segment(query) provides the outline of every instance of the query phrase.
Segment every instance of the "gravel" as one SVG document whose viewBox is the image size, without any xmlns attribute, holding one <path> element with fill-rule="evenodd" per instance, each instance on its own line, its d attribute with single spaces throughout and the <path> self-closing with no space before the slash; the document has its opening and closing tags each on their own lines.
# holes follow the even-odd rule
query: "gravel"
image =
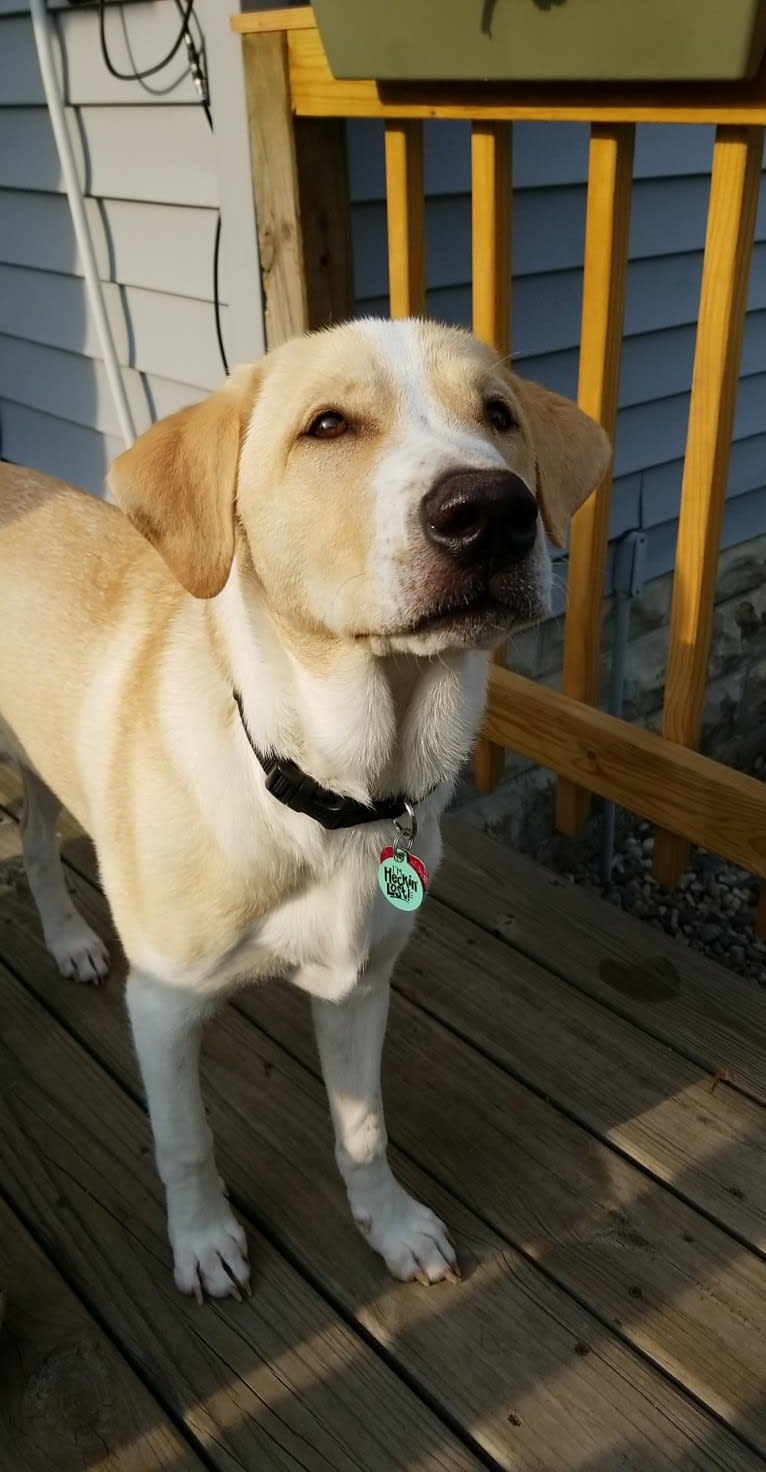
<svg viewBox="0 0 766 1472">
<path fill-rule="evenodd" d="M 690 864 L 677 890 L 667 890 L 653 879 L 651 871 L 655 838 L 650 824 L 619 813 L 615 846 L 615 858 L 610 883 L 602 885 L 599 861 L 600 821 L 592 820 L 584 837 L 573 841 L 554 834 L 535 857 L 576 883 L 600 888 L 606 900 L 719 962 L 738 974 L 766 986 L 766 942 L 756 939 L 754 927 L 760 882 L 747 871 L 704 850 L 693 850 Z M 753 775 L 766 778 L 766 755 L 756 758 Z"/>
</svg>

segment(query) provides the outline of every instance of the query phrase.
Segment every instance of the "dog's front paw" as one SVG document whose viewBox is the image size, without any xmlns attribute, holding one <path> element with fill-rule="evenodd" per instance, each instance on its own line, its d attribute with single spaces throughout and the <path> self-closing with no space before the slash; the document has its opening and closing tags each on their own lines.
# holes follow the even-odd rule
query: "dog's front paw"
<svg viewBox="0 0 766 1472">
<path fill-rule="evenodd" d="M 353 1212 L 357 1225 L 372 1247 L 380 1253 L 393 1276 L 404 1281 L 415 1280 L 425 1285 L 445 1279 L 455 1282 L 461 1278 L 455 1250 L 444 1224 L 427 1206 L 410 1196 L 396 1181 L 392 1179 L 390 1193 L 372 1216 L 363 1210 Z"/>
<path fill-rule="evenodd" d="M 55 960 L 61 975 L 79 982 L 98 985 L 106 976 L 109 970 L 110 960 L 106 946 L 78 912 L 57 920 L 55 925 L 46 927 L 45 934 L 46 945 Z"/>
<path fill-rule="evenodd" d="M 245 1232 L 223 1201 L 220 1212 L 207 1226 L 172 1231 L 171 1237 L 174 1259 L 174 1279 L 177 1286 L 184 1293 L 191 1294 L 202 1304 L 205 1295 L 215 1298 L 231 1296 L 239 1300 L 250 1293 L 250 1272 Z"/>
</svg>

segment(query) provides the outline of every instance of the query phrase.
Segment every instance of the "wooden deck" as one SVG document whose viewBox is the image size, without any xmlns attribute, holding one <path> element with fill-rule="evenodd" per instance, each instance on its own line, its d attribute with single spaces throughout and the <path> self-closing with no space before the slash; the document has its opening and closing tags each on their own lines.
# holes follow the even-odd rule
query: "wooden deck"
<svg viewBox="0 0 766 1472">
<path fill-rule="evenodd" d="M 47 957 L 19 866 L 15 779 L 0 772 L 0 1277 L 8 1299 L 0 1346 L 0 1467 L 3 1472 L 234 1472 L 477 1472 L 486 1467 L 526 1472 L 739 1472 L 766 1466 L 766 993 L 457 825 L 450 828 L 450 852 L 397 981 L 387 1053 L 387 1105 L 395 1163 L 403 1178 L 449 1220 L 459 1244 L 465 1281 L 431 1288 L 395 1284 L 353 1230 L 332 1159 L 329 1125 L 304 999 L 279 986 L 245 992 L 210 1030 L 204 1070 L 222 1167 L 250 1237 L 255 1292 L 249 1302 L 196 1306 L 173 1289 L 159 1192 L 116 970 L 101 992 L 61 982 Z M 81 906 L 93 922 L 108 927 L 88 845 L 70 832 L 64 848 Z"/>
</svg>

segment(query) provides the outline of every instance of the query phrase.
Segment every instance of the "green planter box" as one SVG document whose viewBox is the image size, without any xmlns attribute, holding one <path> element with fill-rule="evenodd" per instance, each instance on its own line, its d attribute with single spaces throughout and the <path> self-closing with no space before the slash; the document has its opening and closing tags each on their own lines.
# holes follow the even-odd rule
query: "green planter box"
<svg viewBox="0 0 766 1472">
<path fill-rule="evenodd" d="M 373 78 L 382 80 L 655 81 L 735 80 L 755 74 L 766 48 L 766 0 L 313 0 L 316 19 L 332 72 L 338 78 Z"/>
</svg>

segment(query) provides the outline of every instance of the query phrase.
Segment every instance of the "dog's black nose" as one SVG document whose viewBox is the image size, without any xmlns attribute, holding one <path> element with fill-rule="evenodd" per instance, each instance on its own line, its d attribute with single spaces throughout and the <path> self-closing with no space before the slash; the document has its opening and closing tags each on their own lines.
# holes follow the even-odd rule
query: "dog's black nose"
<svg viewBox="0 0 766 1472">
<path fill-rule="evenodd" d="M 421 504 L 421 517 L 426 536 L 437 547 L 465 566 L 485 562 L 495 567 L 504 566 L 522 559 L 531 549 L 535 540 L 538 509 L 536 501 L 523 481 L 509 470 L 461 470 L 447 473 L 426 495 Z"/>
</svg>

